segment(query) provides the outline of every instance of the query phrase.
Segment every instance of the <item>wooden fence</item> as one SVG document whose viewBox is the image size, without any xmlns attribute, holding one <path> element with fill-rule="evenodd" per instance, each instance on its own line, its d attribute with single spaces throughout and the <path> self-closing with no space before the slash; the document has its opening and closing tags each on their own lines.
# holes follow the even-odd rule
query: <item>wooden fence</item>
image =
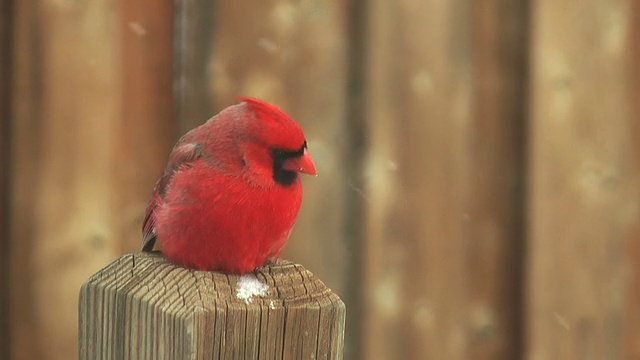
<svg viewBox="0 0 640 360">
<path fill-rule="evenodd" d="M 176 137 L 235 101 L 236 94 L 260 97 L 278 105 L 303 124 L 320 177 L 305 180 L 305 197 L 300 217 L 284 258 L 303 264 L 344 300 L 347 308 L 345 359 L 623 359 L 640 357 L 640 35 L 640 5 L 632 0 L 448 1 L 400 0 L 137 1 L 0 0 L 0 358 L 23 359 L 68 359 L 77 357 L 77 295 L 83 280 L 124 253 L 139 250 L 139 226 L 148 196 Z"/>
</svg>

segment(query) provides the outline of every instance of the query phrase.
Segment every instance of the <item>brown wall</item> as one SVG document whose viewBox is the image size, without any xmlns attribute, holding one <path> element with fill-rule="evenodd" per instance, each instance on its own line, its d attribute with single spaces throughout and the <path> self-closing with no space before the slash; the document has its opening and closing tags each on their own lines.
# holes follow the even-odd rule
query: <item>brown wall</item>
<svg viewBox="0 0 640 360">
<path fill-rule="evenodd" d="M 312 270 L 348 304 L 346 359 L 619 359 L 640 357 L 639 301 L 640 297 L 640 62 L 640 8 L 632 0 L 452 1 L 430 2 L 420 0 L 270 1 L 18 1 L 0 0 L 0 143 L 0 206 L 0 270 L 0 359 L 10 351 L 13 359 L 67 359 L 77 357 L 77 295 L 82 281 L 120 255 L 139 250 L 139 228 L 147 198 L 176 138 L 245 94 L 275 103 L 303 124 L 320 176 L 306 179 L 303 209 L 284 256 Z"/>
</svg>

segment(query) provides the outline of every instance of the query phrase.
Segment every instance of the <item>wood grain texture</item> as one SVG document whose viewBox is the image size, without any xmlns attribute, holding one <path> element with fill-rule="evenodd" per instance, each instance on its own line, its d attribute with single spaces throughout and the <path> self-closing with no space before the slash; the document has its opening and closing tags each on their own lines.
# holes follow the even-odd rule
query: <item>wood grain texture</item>
<svg viewBox="0 0 640 360">
<path fill-rule="evenodd" d="M 114 158 L 112 170 L 116 178 L 113 184 L 115 222 L 115 233 L 120 240 L 120 253 L 138 251 L 141 247 L 141 226 L 145 209 L 156 181 L 164 169 L 178 129 L 173 98 L 173 3 L 169 1 L 156 1 L 150 0 L 138 1 L 120 0 L 118 4 L 118 27 L 120 37 L 116 39 L 120 48 L 117 60 L 121 71 L 117 74 L 121 90 L 119 116 L 114 119 L 115 131 L 112 151 Z"/>
<path fill-rule="evenodd" d="M 343 159 L 345 167 L 342 171 L 348 182 L 348 188 L 344 200 L 344 229 L 346 254 L 347 272 L 342 276 L 345 284 L 343 296 L 349 305 L 349 319 L 347 323 L 345 357 L 352 359 L 363 359 L 364 322 L 363 318 L 367 315 L 363 306 L 366 295 L 364 291 L 365 265 L 367 241 L 364 216 L 368 201 L 366 194 L 364 170 L 369 146 L 367 114 L 365 108 L 365 91 L 368 66 L 367 56 L 368 24 L 368 0 L 349 0 L 348 5 L 348 88 L 347 115 L 344 122 L 346 141 L 346 148 Z"/>
<path fill-rule="evenodd" d="M 364 358 L 514 359 L 520 349 L 520 266 L 522 251 L 523 145 L 521 141 L 525 118 L 526 42 L 526 3 L 495 1 L 469 4 L 463 1 L 439 2 L 394 2 L 374 1 L 369 4 L 368 62 L 366 105 L 370 144 L 365 182 L 368 202 L 366 244 L 366 304 L 364 322 Z"/>
<path fill-rule="evenodd" d="M 365 286 L 368 313 L 364 320 L 366 346 L 363 358 L 398 359 L 426 359 L 430 358 L 467 359 L 468 333 L 467 245 L 466 228 L 469 164 L 467 141 L 470 135 L 472 96 L 472 78 L 470 58 L 470 6 L 464 1 L 438 2 L 397 2 L 373 1 L 370 6 L 369 74 L 366 108 L 370 126 L 370 145 L 366 174 L 367 195 L 370 201 L 367 217 L 367 258 Z"/>
<path fill-rule="evenodd" d="M 12 330 L 11 343 L 11 360 L 32 359 L 42 357 L 40 343 L 29 343 L 31 335 L 39 332 L 38 315 L 32 311 L 35 301 L 34 282 L 38 275 L 30 261 L 33 245 L 33 240 L 36 229 L 34 216 L 36 208 L 33 186 L 34 180 L 39 178 L 37 171 L 40 163 L 41 133 L 39 118 L 42 111 L 41 79 L 42 69 L 37 60 L 42 57 L 41 26 L 42 22 L 34 2 L 28 1 L 15 2 L 14 15 L 14 47 L 12 112 L 13 117 L 11 130 L 12 144 L 10 161 L 12 165 L 11 193 L 10 258 L 10 283 L 15 284 L 23 284 L 23 286 L 12 286 L 10 294 L 10 305 L 11 309 L 10 324 Z"/>
<path fill-rule="evenodd" d="M 140 245 L 140 219 L 155 178 L 160 173 L 174 129 L 165 130 L 171 115 L 171 64 L 170 11 L 160 12 L 156 7 L 136 8 L 128 2 L 120 9 L 111 1 L 74 2 L 64 1 L 16 1 L 14 83 L 12 134 L 12 199 L 11 268 L 14 287 L 11 293 L 13 342 L 12 359 L 71 359 L 77 357 L 77 292 L 83 281 L 92 273 L 127 249 L 138 249 Z M 151 54 L 163 57 L 161 61 L 149 61 Z"/>
<path fill-rule="evenodd" d="M 626 284 L 629 290 L 624 300 L 623 335 L 624 350 L 622 359 L 635 359 L 640 358 L 640 305 L 640 259 L 640 221 L 638 221 L 628 230 L 627 253 L 627 260 L 629 265 L 628 280 Z M 631 144 L 634 160 L 631 175 L 636 180 L 636 184 L 640 184 L 640 135 L 640 48 L 637 41 L 640 37 L 640 2 L 635 1 L 631 3 L 630 33 L 626 40 L 627 45 L 630 49 L 629 61 L 630 75 L 630 80 L 627 84 L 632 107 L 631 112 Z"/>
<path fill-rule="evenodd" d="M 11 279 L 14 286 L 11 296 L 13 340 L 12 355 L 14 359 L 74 358 L 77 354 L 77 318 L 76 303 L 78 288 L 91 272 L 110 258 L 115 250 L 109 242 L 110 221 L 110 178 L 107 174 L 110 164 L 111 125 L 117 104 L 115 97 L 112 31 L 107 3 L 103 1 L 84 3 L 44 2 L 26 1 L 16 3 L 16 27 L 14 73 L 12 169 Z"/>
<path fill-rule="evenodd" d="M 624 340 L 639 334 L 623 334 L 629 293 L 638 282 L 630 276 L 637 265 L 629 262 L 638 255 L 628 256 L 627 250 L 637 250 L 637 231 L 640 220 L 640 182 L 638 171 L 638 117 L 634 103 L 638 84 L 633 82 L 632 66 L 638 39 L 631 37 L 633 24 L 632 1 L 544 1 L 533 2 L 532 51 L 532 81 L 530 182 L 528 295 L 527 320 L 528 325 L 526 358 L 532 360 L 563 359 L 624 359 Z"/>
<path fill-rule="evenodd" d="M 159 253 L 140 253 L 123 256 L 94 275 L 83 286 L 80 293 L 80 310 L 79 341 L 80 359 L 133 359 L 137 358 L 192 359 L 341 359 L 344 335 L 345 307 L 341 300 L 318 279 L 300 265 L 284 262 L 262 269 L 256 277 L 270 287 L 266 296 L 253 298 L 251 304 L 236 298 L 236 284 L 240 276 L 211 272 L 193 271 L 172 265 Z"/>
<path fill-rule="evenodd" d="M 303 264 L 319 276 L 333 289 L 342 296 L 352 284 L 345 275 L 358 264 L 350 264 L 353 239 L 346 231 L 347 191 L 355 191 L 349 187 L 350 181 L 346 176 L 349 165 L 346 155 L 351 137 L 346 133 L 348 76 L 347 10 L 345 3 L 316 0 L 306 1 L 270 0 L 245 2 L 223 1 L 214 5 L 201 1 L 179 3 L 177 49 L 189 49 L 184 53 L 180 52 L 180 73 L 176 75 L 178 83 L 181 121 L 192 126 L 203 122 L 217 111 L 237 102 L 236 96 L 241 95 L 258 97 L 277 105 L 300 123 L 308 140 L 309 148 L 318 169 L 318 178 L 304 177 L 304 198 L 299 217 L 283 256 Z M 357 306 L 354 297 L 342 297 L 348 306 Z"/>
<path fill-rule="evenodd" d="M 466 147 L 470 158 L 467 182 L 467 207 L 465 219 L 467 230 L 466 260 L 470 302 L 468 310 L 470 338 L 468 356 L 474 359 L 499 359 L 508 360 L 518 358 L 523 348 L 523 308 L 525 229 L 525 211 L 526 141 L 528 93 L 528 1 L 493 0 L 473 2 L 471 23 L 473 96 L 472 120 Z"/>
<path fill-rule="evenodd" d="M 10 215 L 11 207 L 10 190 L 11 172 L 10 155 L 12 139 L 11 132 L 12 106 L 11 102 L 12 88 L 13 39 L 14 7 L 13 0 L 0 0 L 0 358 L 8 359 L 10 355 L 11 337 L 10 317 L 11 311 L 9 306 L 11 289 L 10 276 Z"/>
<path fill-rule="evenodd" d="M 209 66 L 212 54 L 212 40 L 217 34 L 213 32 L 215 19 L 217 15 L 217 2 L 202 0 L 183 0 L 175 2 L 174 21 L 174 49 L 175 73 L 174 80 L 176 113 L 179 124 L 179 132 L 177 137 L 200 125 L 217 112 L 213 103 L 214 97 L 210 90 L 211 75 Z"/>
</svg>

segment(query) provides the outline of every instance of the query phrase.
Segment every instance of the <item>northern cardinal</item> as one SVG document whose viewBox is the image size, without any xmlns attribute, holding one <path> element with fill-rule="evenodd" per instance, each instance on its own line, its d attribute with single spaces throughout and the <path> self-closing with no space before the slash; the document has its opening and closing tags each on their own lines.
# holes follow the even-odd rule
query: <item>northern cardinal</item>
<svg viewBox="0 0 640 360">
<path fill-rule="evenodd" d="M 291 118 L 278 108 L 261 100 L 241 97 L 241 103 L 228 107 L 202 125 L 190 131 L 179 140 L 171 152 L 167 166 L 157 182 L 146 210 L 143 225 L 143 251 L 151 251 L 157 239 L 165 256 L 173 263 L 200 270 L 218 270 L 229 273 L 243 274 L 261 267 L 268 261 L 275 261 L 283 250 L 297 217 L 302 198 L 302 186 L 299 173 L 316 175 L 316 168 L 307 148 L 305 137 L 299 125 Z"/>
</svg>

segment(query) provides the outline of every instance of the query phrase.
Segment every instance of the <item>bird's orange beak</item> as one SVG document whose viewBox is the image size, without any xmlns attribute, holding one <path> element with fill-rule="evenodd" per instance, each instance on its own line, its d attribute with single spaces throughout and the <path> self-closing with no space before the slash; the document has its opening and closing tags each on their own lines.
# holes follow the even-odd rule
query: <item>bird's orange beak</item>
<svg viewBox="0 0 640 360">
<path fill-rule="evenodd" d="M 288 159 L 282 163 L 282 167 L 284 170 L 307 174 L 312 175 L 317 175 L 316 168 L 311 156 L 306 148 L 305 148 L 302 156 Z"/>
</svg>

